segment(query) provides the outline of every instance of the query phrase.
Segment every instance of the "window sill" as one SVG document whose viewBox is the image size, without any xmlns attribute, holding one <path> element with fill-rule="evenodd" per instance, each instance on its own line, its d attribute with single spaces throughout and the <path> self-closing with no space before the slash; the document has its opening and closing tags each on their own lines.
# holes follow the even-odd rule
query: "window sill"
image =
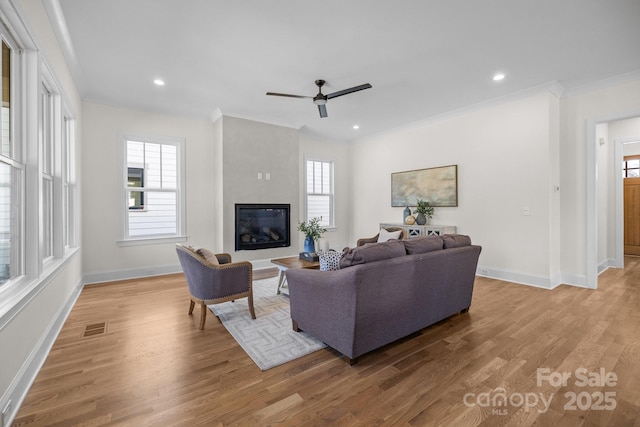
<svg viewBox="0 0 640 427">
<path fill-rule="evenodd" d="M 155 237 L 145 238 L 127 239 L 119 240 L 117 243 L 119 247 L 150 245 L 172 243 L 179 243 L 187 241 L 187 236 L 172 236 L 170 237 Z"/>
</svg>

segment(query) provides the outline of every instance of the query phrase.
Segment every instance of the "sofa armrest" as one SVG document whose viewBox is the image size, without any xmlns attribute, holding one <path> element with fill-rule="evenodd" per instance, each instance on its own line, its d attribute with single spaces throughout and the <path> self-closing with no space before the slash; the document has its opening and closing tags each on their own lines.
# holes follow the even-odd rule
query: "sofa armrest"
<svg viewBox="0 0 640 427">
<path fill-rule="evenodd" d="M 302 330 L 316 337 L 348 357 L 352 357 L 353 352 L 356 318 L 356 290 L 355 281 L 351 276 L 355 271 L 349 272 L 345 270 L 319 272 L 318 270 L 288 269 L 286 274 L 289 290 L 291 317 L 293 322 Z"/>
</svg>

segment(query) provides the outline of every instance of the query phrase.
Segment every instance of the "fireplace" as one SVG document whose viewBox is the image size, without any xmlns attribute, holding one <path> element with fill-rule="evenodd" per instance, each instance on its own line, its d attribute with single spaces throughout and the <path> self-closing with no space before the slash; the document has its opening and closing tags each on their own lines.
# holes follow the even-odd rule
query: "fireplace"
<svg viewBox="0 0 640 427">
<path fill-rule="evenodd" d="M 290 204 L 235 204 L 235 250 L 251 250 L 284 247 L 290 246 Z"/>
</svg>

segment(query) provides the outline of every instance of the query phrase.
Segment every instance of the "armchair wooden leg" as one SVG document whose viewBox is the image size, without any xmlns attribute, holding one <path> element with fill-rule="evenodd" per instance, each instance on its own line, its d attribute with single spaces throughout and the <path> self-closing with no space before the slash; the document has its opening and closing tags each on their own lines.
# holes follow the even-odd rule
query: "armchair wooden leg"
<svg viewBox="0 0 640 427">
<path fill-rule="evenodd" d="M 190 306 L 188 314 L 191 315 L 192 315 L 194 309 L 195 303 L 191 298 L 190 302 Z"/>
<path fill-rule="evenodd" d="M 252 319 L 256 319 L 255 310 L 254 312 L 253 297 L 251 293 L 248 297 L 248 302 L 249 308 L 251 315 Z"/>
<path fill-rule="evenodd" d="M 201 304 L 201 316 L 199 329 L 202 330 L 204 329 L 205 322 L 206 318 L 206 314 L 207 308 L 206 304 L 203 302 Z"/>
</svg>

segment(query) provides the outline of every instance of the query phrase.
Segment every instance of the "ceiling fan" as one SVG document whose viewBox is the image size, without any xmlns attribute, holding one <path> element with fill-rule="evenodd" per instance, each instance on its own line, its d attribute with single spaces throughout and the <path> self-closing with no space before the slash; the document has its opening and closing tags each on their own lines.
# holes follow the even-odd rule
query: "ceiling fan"
<svg viewBox="0 0 640 427">
<path fill-rule="evenodd" d="M 315 81 L 315 83 L 318 87 L 319 91 L 317 95 L 313 97 L 311 96 L 307 96 L 288 94 L 271 92 L 267 92 L 265 95 L 290 97 L 295 98 L 309 98 L 313 99 L 313 103 L 318 106 L 320 117 L 323 118 L 327 117 L 326 103 L 330 99 L 373 87 L 368 83 L 350 88 L 334 92 L 326 95 L 321 92 L 322 86 L 326 83 L 325 80 L 320 79 Z"/>
</svg>

